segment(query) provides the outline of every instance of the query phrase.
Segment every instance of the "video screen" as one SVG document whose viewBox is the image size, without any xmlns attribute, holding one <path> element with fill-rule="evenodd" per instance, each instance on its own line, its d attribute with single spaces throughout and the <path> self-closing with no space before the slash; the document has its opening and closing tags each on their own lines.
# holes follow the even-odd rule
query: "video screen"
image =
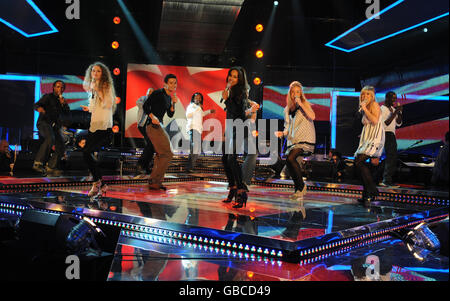
<svg viewBox="0 0 450 301">
<path fill-rule="evenodd" d="M 286 97 L 289 90 L 289 86 L 265 86 L 263 90 L 263 101 L 262 118 L 267 119 L 279 119 L 284 120 L 284 109 L 286 105 Z M 316 121 L 330 121 L 330 114 L 331 92 L 336 90 L 341 91 L 354 91 L 354 88 L 341 88 L 319 87 L 303 87 L 305 96 L 311 104 L 316 116 Z"/>
<path fill-rule="evenodd" d="M 220 102 L 222 92 L 226 87 L 226 77 L 228 73 L 228 69 L 220 68 L 213 68 L 181 66 L 154 65 L 142 64 L 129 64 L 127 70 L 126 105 L 125 128 L 125 137 L 130 138 L 143 138 L 137 128 L 137 118 L 138 108 L 135 103 L 140 97 L 145 95 L 147 91 L 150 87 L 156 90 L 163 88 L 165 75 L 170 74 L 176 75 L 178 84 L 176 94 L 180 101 L 176 103 L 174 116 L 170 119 L 166 114 L 163 121 L 164 127 L 174 129 L 173 121 L 181 129 L 186 128 L 183 124 L 186 120 L 186 111 L 187 107 L 190 103 L 192 95 L 197 92 L 202 93 L 204 99 L 203 104 L 203 111 L 215 109 L 215 113 L 206 115 L 203 120 L 204 122 L 210 118 L 214 118 L 219 120 L 224 130 L 225 118 L 224 104 Z M 203 137 L 207 136 L 211 137 L 210 132 L 206 128 L 203 133 Z M 188 139 L 187 132 L 184 130 L 179 131 Z M 221 137 L 213 137 L 217 140 L 221 140 Z"/>
<path fill-rule="evenodd" d="M 65 84 L 65 90 L 63 96 L 68 104 L 71 110 L 82 110 L 80 105 L 89 105 L 88 94 L 83 88 L 84 74 L 83 76 L 71 75 L 46 75 L 41 77 L 41 96 L 45 94 L 53 92 L 53 83 L 57 80 L 62 80 Z"/>
</svg>

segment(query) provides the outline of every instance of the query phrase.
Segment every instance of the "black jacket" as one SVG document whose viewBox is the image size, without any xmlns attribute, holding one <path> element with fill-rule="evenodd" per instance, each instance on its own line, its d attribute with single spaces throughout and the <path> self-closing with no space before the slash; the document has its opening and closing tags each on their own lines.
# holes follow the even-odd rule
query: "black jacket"
<svg viewBox="0 0 450 301">
<path fill-rule="evenodd" d="M 39 107 L 43 107 L 46 113 L 40 113 L 38 118 L 37 123 L 38 124 L 42 122 L 46 122 L 51 125 L 55 124 L 60 126 L 60 116 L 62 112 L 71 110 L 67 104 L 61 105 L 58 96 L 52 93 L 49 93 L 42 96 L 40 100 L 35 104 L 35 110 Z"/>
<path fill-rule="evenodd" d="M 143 107 L 144 113 L 148 115 L 151 113 L 158 118 L 162 125 L 164 115 L 167 113 L 168 117 L 173 117 L 175 112 L 170 110 L 172 103 L 171 97 L 166 93 L 165 89 L 161 88 L 162 89 L 155 90 L 148 98 L 144 103 Z M 152 122 L 149 117 L 147 122 Z"/>
</svg>

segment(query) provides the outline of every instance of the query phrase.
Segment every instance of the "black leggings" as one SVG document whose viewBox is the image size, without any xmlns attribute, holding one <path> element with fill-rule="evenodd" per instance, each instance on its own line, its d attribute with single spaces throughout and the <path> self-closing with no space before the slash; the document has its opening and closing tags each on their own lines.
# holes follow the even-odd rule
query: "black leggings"
<svg viewBox="0 0 450 301">
<path fill-rule="evenodd" d="M 295 186 L 295 190 L 303 190 L 305 184 L 303 180 L 302 170 L 301 169 L 300 165 L 297 161 L 298 156 L 302 156 L 305 154 L 302 148 L 295 148 L 291 150 L 290 151 L 286 160 L 286 165 L 288 169 L 290 175 L 293 181 Z"/>
<path fill-rule="evenodd" d="M 112 132 L 111 128 L 106 130 L 98 130 L 94 132 L 89 131 L 87 137 L 85 146 L 83 149 L 83 154 L 84 160 L 88 166 L 89 171 L 92 173 L 93 179 L 95 181 L 101 180 L 101 171 L 98 164 L 98 160 L 96 160 L 93 154 L 94 152 L 99 151 L 102 146 L 109 144 L 112 140 Z"/>
<path fill-rule="evenodd" d="M 363 198 L 366 197 L 373 197 L 378 195 L 378 190 L 374 181 L 372 175 L 368 166 L 367 166 L 365 162 L 370 157 L 364 154 L 358 154 L 354 162 L 356 169 L 360 175 L 362 179 L 364 189 L 363 190 Z"/>
</svg>

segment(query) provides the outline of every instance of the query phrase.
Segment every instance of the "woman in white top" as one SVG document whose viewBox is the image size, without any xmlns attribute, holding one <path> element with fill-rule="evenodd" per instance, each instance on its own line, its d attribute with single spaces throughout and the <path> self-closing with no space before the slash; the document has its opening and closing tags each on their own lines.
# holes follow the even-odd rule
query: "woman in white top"
<svg viewBox="0 0 450 301">
<path fill-rule="evenodd" d="M 303 92 L 303 88 L 300 82 L 295 81 L 290 84 L 288 93 L 286 99 L 286 106 L 284 111 L 285 117 L 285 122 L 284 131 L 275 133 L 279 137 L 286 136 L 287 140 L 286 163 L 290 175 L 294 182 L 295 190 L 293 197 L 298 198 L 302 198 L 306 193 L 306 185 L 303 180 L 302 170 L 296 158 L 313 153 L 315 148 L 316 136 L 314 124 L 315 114 L 310 104 L 307 100 Z"/>
<path fill-rule="evenodd" d="M 203 111 L 203 94 L 197 92 L 192 95 L 191 102 L 188 106 L 186 110 L 187 126 L 187 130 L 190 136 L 190 154 L 188 160 L 187 172 L 191 172 L 195 165 L 196 160 L 201 152 L 201 148 L 202 142 L 201 137 L 203 130 L 203 117 L 216 111 L 214 109 Z"/>
<path fill-rule="evenodd" d="M 381 117 L 381 110 L 379 105 L 376 101 L 374 86 L 366 86 L 361 90 L 359 102 L 360 109 L 363 115 L 362 119 L 363 127 L 358 148 L 355 153 L 355 166 L 359 172 L 363 181 L 363 188 L 362 201 L 368 202 L 373 201 L 378 194 L 378 190 L 368 167 L 364 162 L 369 159 L 379 158 L 383 152 L 385 136 L 383 121 Z"/>
<path fill-rule="evenodd" d="M 102 63 L 96 62 L 88 67 L 84 80 L 83 87 L 89 94 L 89 106 L 81 106 L 83 110 L 91 112 L 91 118 L 88 136 L 87 135 L 86 144 L 83 150 L 84 159 L 93 177 L 94 182 L 92 188 L 87 195 L 90 197 L 106 192 L 106 187 L 102 182 L 102 175 L 97 161 L 94 156 L 94 152 L 98 151 L 104 145 L 112 140 L 113 113 L 115 109 L 115 99 L 116 97 L 112 77 L 108 67 Z"/>
</svg>

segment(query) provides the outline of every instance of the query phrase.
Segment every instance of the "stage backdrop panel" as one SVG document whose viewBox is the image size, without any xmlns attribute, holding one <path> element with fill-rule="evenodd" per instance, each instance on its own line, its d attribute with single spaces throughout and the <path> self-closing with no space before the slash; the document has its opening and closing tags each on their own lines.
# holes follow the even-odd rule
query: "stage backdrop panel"
<svg viewBox="0 0 450 301">
<path fill-rule="evenodd" d="M 20 140 L 32 137 L 33 131 L 34 108 L 33 108 L 35 100 L 38 96 L 39 78 L 30 76 L 8 75 L 0 75 L 0 91 L 2 108 L 0 111 L 0 139 L 4 139 L 8 140 L 10 144 L 20 144 Z"/>
<path fill-rule="evenodd" d="M 397 143 L 399 151 L 418 152 L 435 157 L 445 135 L 449 128 L 449 96 L 432 96 L 401 94 L 397 102 L 403 106 L 403 123 L 396 131 Z M 341 152 L 344 156 L 353 156 L 359 143 L 359 137 L 362 128 L 361 119 L 355 117 L 359 107 L 359 92 L 334 92 L 331 109 L 331 147 L 335 148 Z M 385 93 L 377 93 L 377 101 L 381 107 L 384 103 Z"/>
<path fill-rule="evenodd" d="M 176 94 L 180 100 L 176 105 L 175 110 L 175 114 L 173 118 L 169 118 L 165 116 L 163 122 L 165 127 L 174 128 L 172 122 L 176 122 L 176 124 L 180 129 L 185 139 L 189 139 L 185 131 L 186 115 L 185 117 L 187 107 L 190 103 L 191 97 L 194 93 L 201 92 L 204 98 L 203 110 L 215 109 L 216 113 L 204 116 L 204 122 L 210 118 L 215 118 L 220 121 L 222 128 L 220 136 L 213 138 L 217 140 L 222 140 L 222 135 L 225 123 L 225 117 L 224 104 L 220 102 L 222 92 L 226 87 L 226 77 L 229 69 L 219 68 L 213 68 L 182 66 L 154 65 L 140 64 L 128 64 L 127 75 L 126 102 L 125 131 L 125 137 L 132 138 L 143 138 L 137 128 L 137 114 L 138 110 L 136 103 L 139 97 L 144 96 L 149 88 L 159 89 L 163 87 L 165 75 L 171 73 L 177 76 L 178 84 Z M 203 137 L 210 133 L 210 131 L 204 130 Z"/>
<path fill-rule="evenodd" d="M 330 121 L 330 114 L 331 92 L 334 91 L 354 91 L 354 88 L 342 88 L 320 87 L 303 87 L 304 93 L 307 99 L 311 104 L 316 116 L 316 121 Z M 263 101 L 262 118 L 267 119 L 280 119 L 284 120 L 284 115 L 283 111 L 286 105 L 286 97 L 289 90 L 289 86 L 265 86 L 263 90 Z"/>
</svg>

